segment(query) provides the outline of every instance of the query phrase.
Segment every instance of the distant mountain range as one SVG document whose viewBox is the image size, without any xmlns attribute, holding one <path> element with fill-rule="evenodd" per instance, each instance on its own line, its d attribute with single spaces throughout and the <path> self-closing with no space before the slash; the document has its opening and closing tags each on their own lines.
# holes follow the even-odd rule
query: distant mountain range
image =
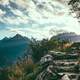
<svg viewBox="0 0 80 80">
<path fill-rule="evenodd" d="M 26 37 L 24 37 L 18 34 L 17 33 L 14 37 L 10 38 L 8 38 L 6 37 L 1 40 L 0 41 L 0 67 L 5 67 L 6 65 L 10 65 L 14 63 L 18 57 L 22 56 L 23 54 L 24 56 L 24 53 L 28 54 L 29 47 L 30 39 L 29 39 Z"/>
<path fill-rule="evenodd" d="M 80 42 L 80 35 L 78 35 L 73 32 L 67 33 L 69 32 L 65 33 L 62 33 L 52 37 L 51 39 L 57 38 L 58 39 L 63 40 L 67 40 L 71 42 Z"/>
</svg>

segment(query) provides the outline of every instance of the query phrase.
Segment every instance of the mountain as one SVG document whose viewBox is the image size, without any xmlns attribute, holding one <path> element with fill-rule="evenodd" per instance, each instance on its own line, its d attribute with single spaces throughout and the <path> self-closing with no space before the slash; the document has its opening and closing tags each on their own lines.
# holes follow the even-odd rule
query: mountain
<svg viewBox="0 0 80 80">
<path fill-rule="evenodd" d="M 0 41 L 0 67 L 2 67 L 13 64 L 15 61 L 16 63 L 16 59 L 21 56 L 25 53 L 29 54 L 28 53 L 30 40 L 29 39 L 18 34 L 17 33 L 14 37 L 8 38 L 6 37 L 1 40 Z"/>
<path fill-rule="evenodd" d="M 71 33 L 65 32 L 67 33 L 62 33 L 52 37 L 51 39 L 57 38 L 58 39 L 63 40 L 67 40 L 71 42 L 80 42 L 80 35 L 75 34 L 74 32 L 69 32 Z"/>
</svg>

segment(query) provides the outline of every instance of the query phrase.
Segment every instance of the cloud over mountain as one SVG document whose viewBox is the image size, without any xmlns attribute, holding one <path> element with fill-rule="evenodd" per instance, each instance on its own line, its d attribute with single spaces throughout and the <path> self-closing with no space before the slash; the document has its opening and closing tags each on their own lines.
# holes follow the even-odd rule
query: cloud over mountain
<svg viewBox="0 0 80 80">
<path fill-rule="evenodd" d="M 35 35 L 35 33 L 39 34 L 39 36 L 41 35 L 43 37 L 43 35 L 40 34 L 42 33 L 46 36 L 49 34 L 49 30 L 53 28 L 51 27 L 55 28 L 55 27 L 59 29 L 65 29 L 69 31 L 71 31 L 78 32 L 76 31 L 80 29 L 78 23 L 76 19 L 75 19 L 70 15 L 69 14 L 69 10 L 67 6 L 64 1 L 65 0 L 53 0 L 55 1 L 51 0 L 1 0 L 0 3 L 0 29 L 4 30 L 2 29 L 5 29 L 6 30 L 10 28 L 11 29 L 17 28 L 16 29 L 22 28 L 21 29 L 23 30 L 24 29 L 26 30 L 28 35 L 34 36 L 33 33 L 33 31 L 29 32 L 31 31 L 28 31 L 28 29 L 30 30 L 34 29 L 35 30 L 34 33 Z M 76 30 L 71 28 L 74 27 L 76 26 Z M 23 31 L 22 30 L 21 35 L 22 33 L 25 34 L 25 31 Z M 39 31 L 39 33 L 37 33 L 38 31 L 36 29 L 37 27 Z M 44 29 L 48 28 L 48 30 L 46 30 Z M 36 34 L 35 37 L 37 37 Z M 45 32 L 43 31 L 47 31 Z M 46 33 L 46 35 L 44 34 Z"/>
</svg>

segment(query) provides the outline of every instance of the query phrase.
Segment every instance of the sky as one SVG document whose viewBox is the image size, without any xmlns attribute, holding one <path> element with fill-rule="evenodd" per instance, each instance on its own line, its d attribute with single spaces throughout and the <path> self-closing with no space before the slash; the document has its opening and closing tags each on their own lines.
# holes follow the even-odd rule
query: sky
<svg viewBox="0 0 80 80">
<path fill-rule="evenodd" d="M 58 32 L 62 32 L 66 31 L 70 32 L 74 32 L 78 34 L 80 34 L 80 29 L 78 21 L 75 17 L 74 19 L 75 14 L 70 15 L 70 9 L 68 5 L 67 5 L 65 0 L 0 0 L 0 39 L 4 38 L 5 36 L 10 37 L 14 36 L 16 34 L 20 34 L 22 35 L 30 38 L 33 37 L 37 39 L 49 38 L 54 35 Z"/>
</svg>

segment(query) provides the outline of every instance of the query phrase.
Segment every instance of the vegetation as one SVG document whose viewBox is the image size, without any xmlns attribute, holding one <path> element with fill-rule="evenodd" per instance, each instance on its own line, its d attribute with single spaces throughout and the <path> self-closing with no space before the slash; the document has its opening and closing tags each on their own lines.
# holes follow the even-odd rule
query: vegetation
<svg viewBox="0 0 80 80">
<path fill-rule="evenodd" d="M 71 47 L 66 48 L 68 47 L 65 47 L 66 44 L 69 44 L 69 41 L 62 41 L 58 39 L 54 39 L 56 38 L 52 39 L 49 39 L 51 40 L 45 39 L 44 39 L 40 41 L 33 39 L 32 40 L 30 45 L 31 47 L 31 53 L 32 51 L 31 55 L 26 55 L 28 56 L 24 55 L 24 57 L 20 58 L 19 57 L 17 63 L 7 68 L 1 69 L 0 70 L 0 80 L 35 80 L 38 74 L 46 68 L 43 69 L 43 66 L 39 64 L 39 62 L 41 58 L 42 57 L 47 54 L 49 54 L 49 51 L 53 50 L 56 51 L 64 51 L 62 52 L 66 51 L 67 53 L 68 48 L 69 48 Z M 56 56 L 56 60 L 58 58 L 59 59 L 63 59 L 67 58 L 66 59 L 70 58 L 70 56 L 64 57 L 66 56 L 60 56 L 62 57 L 59 56 L 57 57 Z M 75 66 L 75 71 L 77 72 L 79 68 L 79 65 Z M 54 80 L 53 77 L 51 77 L 52 79 L 50 80 Z M 73 57 L 74 59 L 74 56 Z"/>
<path fill-rule="evenodd" d="M 66 46 L 65 48 L 64 46 L 68 43 L 69 43 L 69 41 L 65 41 L 57 39 L 53 39 L 47 40 L 49 39 L 44 39 L 40 41 L 36 41 L 35 39 L 32 39 L 31 45 L 32 53 L 33 51 L 32 55 L 34 62 L 37 62 L 41 59 L 42 55 L 43 57 L 46 53 L 47 55 L 50 50 L 59 51 L 65 51 Z"/>
<path fill-rule="evenodd" d="M 68 4 L 71 5 L 71 11 L 76 14 L 76 17 L 79 18 L 80 18 L 80 0 L 70 0 Z"/>
</svg>

